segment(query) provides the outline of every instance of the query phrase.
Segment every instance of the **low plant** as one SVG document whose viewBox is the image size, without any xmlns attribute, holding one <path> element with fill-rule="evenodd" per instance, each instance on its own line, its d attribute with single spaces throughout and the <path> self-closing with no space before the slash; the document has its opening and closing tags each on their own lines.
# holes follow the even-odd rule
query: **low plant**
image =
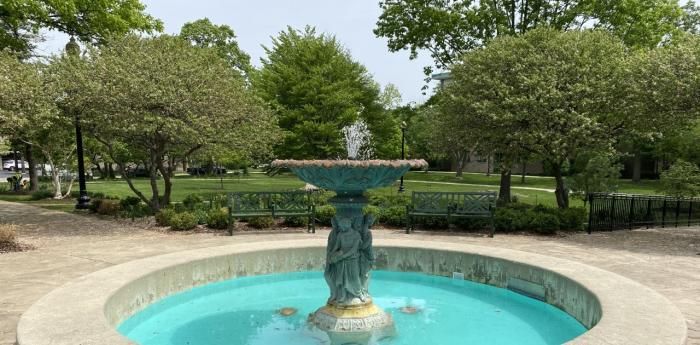
<svg viewBox="0 0 700 345">
<path fill-rule="evenodd" d="M 332 218 L 335 216 L 336 210 L 334 206 L 330 205 L 324 205 L 316 208 L 316 218 L 318 223 L 325 226 L 330 226 Z"/>
<path fill-rule="evenodd" d="M 184 212 L 180 213 L 177 213 L 170 218 L 170 226 L 171 230 L 177 231 L 181 231 L 193 229 L 197 226 L 197 218 L 195 214 L 191 212 Z"/>
<path fill-rule="evenodd" d="M 405 226 L 407 219 L 406 210 L 405 206 L 392 206 L 380 209 L 379 216 L 379 222 L 392 226 L 401 227 Z"/>
<path fill-rule="evenodd" d="M 306 227 L 308 224 L 308 217 L 304 216 L 289 216 L 284 218 L 283 223 L 285 226 L 292 227 Z"/>
<path fill-rule="evenodd" d="M 542 234 L 550 235 L 556 233 L 556 231 L 560 229 L 560 223 L 559 218 L 555 215 L 549 213 L 537 212 L 533 210 L 527 212 L 530 223 L 530 228 L 537 233 Z"/>
<path fill-rule="evenodd" d="M 269 216 L 265 216 L 267 217 L 257 217 L 249 218 L 247 221 L 249 226 L 259 229 L 264 229 L 272 227 L 274 223 L 274 219 Z"/>
<path fill-rule="evenodd" d="M 103 199 L 99 204 L 98 208 L 97 208 L 96 212 L 101 215 L 107 215 L 114 216 L 118 215 L 121 210 L 120 202 L 117 200 L 113 200 Z"/>
<path fill-rule="evenodd" d="M 14 243 L 16 239 L 17 235 L 17 230 L 16 225 L 12 224 L 0 224 L 0 243 Z"/>
<path fill-rule="evenodd" d="M 167 226 L 171 224 L 171 219 L 178 213 L 172 208 L 163 208 L 157 212 L 155 216 L 156 224 L 160 226 Z"/>
<path fill-rule="evenodd" d="M 183 199 L 182 204 L 189 210 L 193 210 L 203 204 L 203 200 L 199 195 L 195 194 L 189 194 Z"/>
<path fill-rule="evenodd" d="M 587 210 L 582 207 L 572 207 L 565 209 L 558 209 L 557 213 L 560 223 L 560 228 L 563 230 L 571 230 L 575 231 L 582 230 L 587 219 Z"/>
<path fill-rule="evenodd" d="M 203 208 L 199 207 L 200 208 L 195 208 L 194 210 L 190 211 L 195 217 L 197 221 L 197 224 L 203 225 L 208 223 L 207 222 L 209 217 L 208 211 Z"/>
<path fill-rule="evenodd" d="M 31 193 L 30 198 L 32 200 L 41 200 L 45 199 L 52 198 L 54 194 L 51 191 L 47 190 L 38 190 L 36 191 Z"/>
<path fill-rule="evenodd" d="M 208 216 L 206 224 L 209 228 L 218 229 L 225 229 L 229 226 L 228 212 L 223 208 L 219 209 L 213 209 L 208 212 Z"/>
</svg>

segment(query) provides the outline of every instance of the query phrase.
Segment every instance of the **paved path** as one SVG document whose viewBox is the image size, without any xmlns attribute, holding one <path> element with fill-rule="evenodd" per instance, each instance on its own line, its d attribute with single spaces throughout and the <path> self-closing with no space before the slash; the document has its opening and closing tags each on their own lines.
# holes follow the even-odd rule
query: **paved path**
<svg viewBox="0 0 700 345">
<path fill-rule="evenodd" d="M 113 265 L 145 257 L 182 250 L 246 242 L 296 239 L 314 236 L 321 238 L 328 235 L 323 229 L 314 235 L 299 232 L 256 234 L 242 234 L 231 237 L 208 233 L 187 234 L 165 233 L 147 229 L 147 224 L 133 224 L 48 210 L 16 203 L 0 202 L 0 218 L 20 225 L 20 240 L 38 246 L 37 250 L 20 253 L 0 254 L 0 345 L 14 344 L 16 323 L 21 313 L 42 296 L 63 283 L 88 273 Z M 687 318 L 689 333 L 688 345 L 700 345 L 700 254 L 700 229 L 691 229 L 623 231 L 590 235 L 580 234 L 552 237 L 513 235 L 498 235 L 493 239 L 474 234 L 427 233 L 403 234 L 401 230 L 381 229 L 375 231 L 375 238 L 396 238 L 407 237 L 429 241 L 458 242 L 500 247 L 531 252 L 574 260 L 605 269 L 638 281 L 661 293 L 677 305 Z"/>
<path fill-rule="evenodd" d="M 421 183 L 429 184 L 448 185 L 475 186 L 478 187 L 486 187 L 495 190 L 499 189 L 499 185 L 477 184 L 467 183 L 449 182 L 431 181 L 417 180 L 413 180 L 405 179 L 404 182 Z M 528 190 L 548 192 L 555 192 L 555 189 L 541 188 L 535 187 L 531 187 L 511 186 L 511 189 L 520 190 Z"/>
</svg>

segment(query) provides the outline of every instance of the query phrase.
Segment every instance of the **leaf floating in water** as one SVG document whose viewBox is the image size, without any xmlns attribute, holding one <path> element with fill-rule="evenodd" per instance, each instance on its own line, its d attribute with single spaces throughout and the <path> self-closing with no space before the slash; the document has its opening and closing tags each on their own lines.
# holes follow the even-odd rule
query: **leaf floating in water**
<svg viewBox="0 0 700 345">
<path fill-rule="evenodd" d="M 403 306 L 405 307 L 401 307 L 400 310 L 402 313 L 409 314 L 414 314 L 420 311 L 420 309 L 416 307 L 410 306 Z"/>
<path fill-rule="evenodd" d="M 279 314 L 286 317 L 290 316 L 296 313 L 297 311 L 297 309 L 292 307 L 285 307 L 278 310 L 278 312 Z"/>
</svg>

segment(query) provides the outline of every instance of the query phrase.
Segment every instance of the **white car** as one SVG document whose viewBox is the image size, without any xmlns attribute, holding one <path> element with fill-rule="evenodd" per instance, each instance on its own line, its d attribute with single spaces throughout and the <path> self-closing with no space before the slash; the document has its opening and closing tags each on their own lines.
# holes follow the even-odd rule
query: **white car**
<svg viewBox="0 0 700 345">
<path fill-rule="evenodd" d="M 13 160 L 7 160 L 3 162 L 3 170 L 14 170 L 15 166 L 15 161 Z M 28 162 L 20 160 L 17 161 L 19 168 L 20 169 L 29 167 Z"/>
</svg>

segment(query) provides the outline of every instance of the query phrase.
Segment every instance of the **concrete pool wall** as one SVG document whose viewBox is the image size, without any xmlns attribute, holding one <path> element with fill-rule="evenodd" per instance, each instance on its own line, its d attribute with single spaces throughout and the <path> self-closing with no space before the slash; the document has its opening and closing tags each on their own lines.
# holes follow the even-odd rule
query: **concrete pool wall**
<svg viewBox="0 0 700 345">
<path fill-rule="evenodd" d="M 674 305 L 654 291 L 630 280 L 609 272 L 575 262 L 512 250 L 462 244 L 405 240 L 384 240 L 375 242 L 377 269 L 418 272 L 436 275 L 453 276 L 500 287 L 522 290 L 564 310 L 590 329 L 569 344 L 684 344 L 686 336 L 685 319 Z M 134 344 L 116 332 L 115 326 L 158 299 L 204 284 L 242 276 L 309 270 L 321 270 L 325 260 L 325 242 L 320 240 L 298 240 L 234 245 L 201 249 L 163 255 L 118 265 L 83 277 L 58 288 L 40 300 L 23 315 L 18 326 L 17 339 L 18 345 L 69 344 Z"/>
</svg>

